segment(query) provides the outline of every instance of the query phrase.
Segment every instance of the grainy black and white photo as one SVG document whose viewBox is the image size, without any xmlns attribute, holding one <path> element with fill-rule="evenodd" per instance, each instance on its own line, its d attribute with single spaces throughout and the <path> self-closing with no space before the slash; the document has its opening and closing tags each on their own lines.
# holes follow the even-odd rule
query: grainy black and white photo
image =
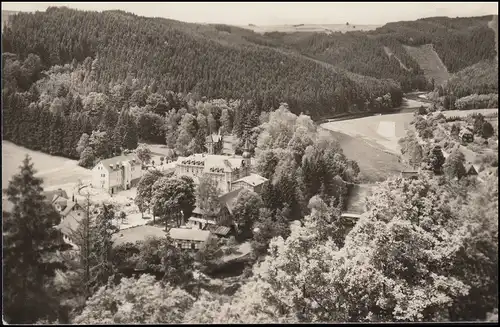
<svg viewBox="0 0 500 327">
<path fill-rule="evenodd" d="M 10 2 L 2 4 L 2 315 L 4 324 L 251 324 L 415 322 L 498 322 L 498 2 L 240 2 Z"/>
</svg>

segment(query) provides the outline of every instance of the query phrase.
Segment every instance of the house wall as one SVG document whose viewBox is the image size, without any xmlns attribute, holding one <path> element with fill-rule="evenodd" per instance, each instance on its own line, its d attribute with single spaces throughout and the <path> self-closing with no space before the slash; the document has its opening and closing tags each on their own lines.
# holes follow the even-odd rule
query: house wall
<svg viewBox="0 0 500 327">
<path fill-rule="evenodd" d="M 102 163 L 100 163 L 94 167 L 92 171 L 92 187 L 97 188 L 108 189 L 109 187 L 109 175 L 108 171 L 104 168 Z"/>
<path fill-rule="evenodd" d="M 135 164 L 131 163 L 131 176 L 130 180 L 132 181 L 136 179 L 140 179 L 143 175 L 144 171 L 141 168 L 141 164 L 137 163 Z"/>
<path fill-rule="evenodd" d="M 122 186 L 122 176 L 121 169 L 114 169 L 109 175 L 109 188 Z"/>
<path fill-rule="evenodd" d="M 193 245 L 194 246 L 194 250 L 200 250 L 203 246 L 204 242 L 200 241 L 180 240 L 174 240 L 174 244 L 178 247 L 182 249 L 193 249 Z"/>
</svg>

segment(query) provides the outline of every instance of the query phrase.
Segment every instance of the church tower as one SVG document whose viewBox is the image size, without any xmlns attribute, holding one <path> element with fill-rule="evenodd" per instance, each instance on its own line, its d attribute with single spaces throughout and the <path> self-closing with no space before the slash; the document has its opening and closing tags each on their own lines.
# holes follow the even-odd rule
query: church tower
<svg viewBox="0 0 500 327">
<path fill-rule="evenodd" d="M 212 134 L 211 134 L 206 137 L 206 143 L 205 145 L 207 149 L 207 151 L 209 155 L 213 155 L 214 153 L 214 144 L 212 136 Z"/>
<path fill-rule="evenodd" d="M 245 176 L 246 176 L 250 175 L 251 171 L 251 156 L 249 147 L 248 142 L 246 139 L 245 144 L 243 149 L 244 151 L 242 155 L 245 168 Z"/>
</svg>

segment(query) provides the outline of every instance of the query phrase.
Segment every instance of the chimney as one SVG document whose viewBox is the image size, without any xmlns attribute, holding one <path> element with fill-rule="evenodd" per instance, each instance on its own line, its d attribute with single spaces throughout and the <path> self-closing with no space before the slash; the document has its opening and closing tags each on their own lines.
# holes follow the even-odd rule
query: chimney
<svg viewBox="0 0 500 327">
<path fill-rule="evenodd" d="M 112 170 L 113 168 L 113 164 L 111 164 L 109 165 Z"/>
</svg>

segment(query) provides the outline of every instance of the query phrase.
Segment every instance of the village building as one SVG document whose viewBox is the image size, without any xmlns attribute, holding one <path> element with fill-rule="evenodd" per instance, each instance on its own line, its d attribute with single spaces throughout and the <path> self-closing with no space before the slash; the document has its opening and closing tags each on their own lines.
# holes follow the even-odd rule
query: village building
<svg viewBox="0 0 500 327">
<path fill-rule="evenodd" d="M 401 172 L 401 177 L 407 179 L 418 179 L 418 174 L 419 174 L 418 170 L 411 169 L 407 169 L 402 171 Z"/>
<path fill-rule="evenodd" d="M 182 249 L 201 250 L 209 240 L 215 237 L 209 230 L 203 230 L 195 228 L 171 228 L 169 231 L 169 236 L 174 241 L 174 245 Z"/>
<path fill-rule="evenodd" d="M 81 222 L 85 216 L 85 212 L 83 208 L 76 202 L 69 200 L 65 199 L 62 197 L 58 197 L 53 204 L 56 209 L 61 215 L 61 220 L 60 224 L 56 227 L 62 232 L 63 240 L 67 243 L 75 246 L 74 233 L 78 228 Z"/>
<path fill-rule="evenodd" d="M 136 185 L 139 181 L 143 174 L 142 165 L 140 161 L 135 154 L 128 154 L 102 160 L 92 169 L 92 187 L 104 190 L 111 194 L 115 194 L 121 190 L 126 190 Z"/>
<path fill-rule="evenodd" d="M 179 157 L 176 164 L 175 173 L 178 176 L 189 176 L 194 180 L 195 184 L 199 184 L 199 178 L 203 176 L 209 176 L 212 180 L 216 182 L 218 187 L 223 194 L 239 189 L 246 188 L 255 192 L 260 192 L 262 186 L 268 179 L 251 172 L 251 156 L 248 150 L 248 145 L 246 144 L 244 153 L 240 156 L 232 155 L 233 156 L 216 155 L 209 151 L 209 154 L 194 154 L 188 157 Z"/>
</svg>

